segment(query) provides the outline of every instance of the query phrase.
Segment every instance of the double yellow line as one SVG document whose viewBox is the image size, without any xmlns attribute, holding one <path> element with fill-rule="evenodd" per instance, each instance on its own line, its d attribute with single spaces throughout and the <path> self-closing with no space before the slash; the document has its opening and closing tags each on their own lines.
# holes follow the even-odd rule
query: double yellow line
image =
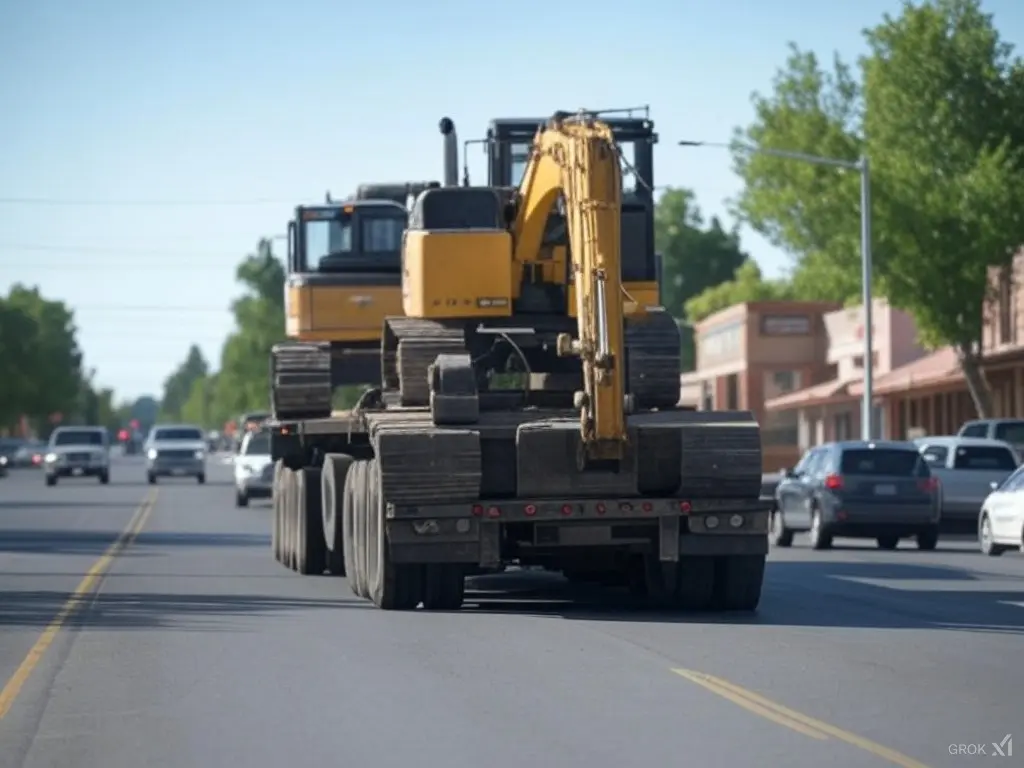
<svg viewBox="0 0 1024 768">
<path fill-rule="evenodd" d="M 894 750 L 845 730 L 805 715 L 723 679 L 699 672 L 675 667 L 672 672 L 759 716 L 816 740 L 825 741 L 833 738 L 872 754 L 902 768 L 930 768 L 926 765 Z"/>
<path fill-rule="evenodd" d="M 154 507 L 158 494 L 158 489 L 154 489 L 140 505 L 126 527 L 87 572 L 53 619 L 32 647 L 18 668 L 0 691 L 0 721 L 7 715 L 24 685 L 39 664 L 61 629 L 74 614 L 87 603 L 87 598 L 98 590 L 104 576 L 120 553 L 131 544 L 144 528 Z"/>
</svg>

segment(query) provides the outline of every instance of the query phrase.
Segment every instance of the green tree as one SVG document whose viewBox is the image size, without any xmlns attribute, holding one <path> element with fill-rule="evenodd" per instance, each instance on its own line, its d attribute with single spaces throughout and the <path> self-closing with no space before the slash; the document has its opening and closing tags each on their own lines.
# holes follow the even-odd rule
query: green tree
<svg viewBox="0 0 1024 768">
<path fill-rule="evenodd" d="M 669 189 L 660 197 L 655 210 L 655 237 L 656 247 L 663 257 L 662 302 L 674 316 L 687 320 L 685 313 L 686 302 L 711 287 L 731 279 L 738 267 L 750 258 L 741 248 L 737 230 L 725 230 L 717 216 L 706 223 L 690 189 Z M 695 354 L 692 328 L 684 326 L 682 349 L 683 370 L 692 370 L 695 364 Z"/>
<path fill-rule="evenodd" d="M 208 363 L 197 345 L 193 344 L 189 349 L 185 359 L 171 375 L 164 382 L 164 393 L 161 403 L 161 418 L 168 420 L 179 420 L 183 418 L 182 410 L 191 393 L 194 382 L 207 376 L 209 371 Z"/>
<path fill-rule="evenodd" d="M 11 288 L 0 309 L 0 365 L 5 381 L 0 386 L 0 412 L 8 425 L 23 414 L 38 423 L 45 423 L 51 414 L 60 413 L 63 417 L 74 416 L 78 409 L 82 378 L 81 355 L 77 342 L 73 314 L 63 302 L 46 299 L 38 289 L 18 284 Z"/>
<path fill-rule="evenodd" d="M 246 411 L 267 409 L 269 397 L 269 363 L 271 346 L 285 339 L 284 285 L 285 279 L 284 264 L 274 255 L 271 240 L 261 239 L 254 254 L 247 257 L 238 267 L 236 277 L 245 290 L 244 295 L 234 301 L 232 308 L 237 329 L 226 340 L 222 353 L 220 370 L 217 377 L 211 412 L 221 423 Z"/>
<path fill-rule="evenodd" d="M 895 306 L 908 310 L 915 318 L 923 341 L 932 346 L 951 345 L 956 349 L 979 414 L 991 415 L 991 392 L 980 370 L 980 343 L 989 267 L 1006 267 L 1024 239 L 1024 222 L 1020 214 L 1024 200 L 1024 70 L 976 0 L 938 0 L 906 6 L 898 17 L 887 17 L 865 34 L 870 51 L 861 61 L 861 84 L 838 59 L 829 73 L 824 72 L 813 55 L 795 49 L 776 79 L 771 97 L 755 96 L 756 120 L 736 138 L 746 144 L 852 159 L 863 151 L 871 159 L 873 240 L 877 285 Z M 798 257 L 794 285 L 798 293 L 816 285 L 821 299 L 849 300 L 860 292 L 858 181 L 855 174 L 746 152 L 736 147 L 735 164 L 747 185 L 736 207 L 743 220 Z"/>
<path fill-rule="evenodd" d="M 689 300 L 686 305 L 687 318 L 693 323 L 697 323 L 715 313 L 738 303 L 767 300 L 787 300 L 795 297 L 793 284 L 783 279 L 765 279 L 755 261 L 747 261 L 736 270 L 733 279 L 710 288 Z"/>
</svg>

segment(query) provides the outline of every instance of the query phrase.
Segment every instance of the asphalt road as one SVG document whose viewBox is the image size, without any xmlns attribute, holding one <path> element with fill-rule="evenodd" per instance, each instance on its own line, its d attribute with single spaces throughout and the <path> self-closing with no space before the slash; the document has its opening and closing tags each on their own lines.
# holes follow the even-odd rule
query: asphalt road
<svg viewBox="0 0 1024 768">
<path fill-rule="evenodd" d="M 957 766 L 988 758 L 1007 734 L 1017 736 L 1016 755 L 993 765 L 1024 764 L 1024 555 L 986 559 L 961 542 L 926 554 L 907 548 L 885 554 L 864 546 L 813 554 L 804 543 L 772 553 L 762 610 L 756 618 L 730 621 L 654 616 L 609 603 L 607 594 L 584 594 L 571 606 L 558 579 L 534 574 L 478 581 L 470 608 L 458 614 L 384 613 L 353 597 L 342 579 L 299 577 L 275 563 L 269 549 L 269 507 L 234 508 L 227 467 L 213 467 L 205 487 L 188 480 L 162 482 L 153 501 L 138 458 L 118 459 L 110 487 L 86 479 L 46 489 L 38 472 L 25 469 L 0 481 L 0 766 L 79 768 L 343 766 L 479 768 L 676 766 Z M 951 755 L 956 746 L 984 745 L 986 758 Z M 522 594 L 486 591 L 511 582 Z M 75 611 L 65 607 L 78 590 Z"/>
</svg>

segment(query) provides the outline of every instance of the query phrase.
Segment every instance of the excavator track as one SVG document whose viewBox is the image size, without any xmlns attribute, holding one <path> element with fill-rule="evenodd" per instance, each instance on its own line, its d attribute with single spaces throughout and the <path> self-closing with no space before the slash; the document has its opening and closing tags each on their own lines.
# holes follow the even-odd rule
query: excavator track
<svg viewBox="0 0 1024 768">
<path fill-rule="evenodd" d="M 382 355 L 382 383 L 385 394 L 398 397 L 397 405 L 408 407 L 428 406 L 430 398 L 429 368 L 440 354 L 459 354 L 468 351 L 463 323 L 449 323 L 413 318 L 391 318 L 385 319 Z"/>
<path fill-rule="evenodd" d="M 681 340 L 678 325 L 669 312 L 652 312 L 643 318 L 625 318 L 625 345 L 627 360 L 627 392 L 633 394 L 637 408 L 664 408 L 676 406 L 680 401 Z"/>
<path fill-rule="evenodd" d="M 273 417 L 278 420 L 292 420 L 325 418 L 332 414 L 331 348 L 328 343 L 285 342 L 273 346 L 271 353 L 271 404 Z"/>
</svg>

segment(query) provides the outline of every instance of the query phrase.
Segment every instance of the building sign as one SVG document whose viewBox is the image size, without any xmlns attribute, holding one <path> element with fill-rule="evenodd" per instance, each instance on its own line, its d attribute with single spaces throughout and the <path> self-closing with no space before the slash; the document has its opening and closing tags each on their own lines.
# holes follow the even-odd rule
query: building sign
<svg viewBox="0 0 1024 768">
<path fill-rule="evenodd" d="M 735 322 L 717 327 L 708 331 L 701 336 L 699 342 L 699 355 L 705 360 L 718 360 L 739 357 L 741 353 L 741 335 L 744 321 L 740 320 Z"/>
<path fill-rule="evenodd" d="M 761 334 L 765 336 L 807 335 L 811 333 L 811 325 L 810 318 L 805 315 L 762 315 L 761 320 Z"/>
</svg>

